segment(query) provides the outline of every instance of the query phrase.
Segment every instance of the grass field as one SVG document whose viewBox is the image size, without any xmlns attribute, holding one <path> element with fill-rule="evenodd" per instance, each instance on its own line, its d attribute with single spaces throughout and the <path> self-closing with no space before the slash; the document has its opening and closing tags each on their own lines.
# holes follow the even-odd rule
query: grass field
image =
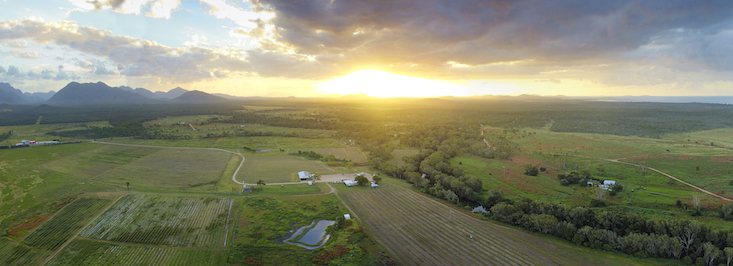
<svg viewBox="0 0 733 266">
<path fill-rule="evenodd" d="M 108 199 L 86 198 L 79 198 L 63 209 L 50 220 L 46 222 L 22 241 L 29 246 L 50 251 L 55 251 L 68 240 L 78 231 L 82 229 L 92 218 L 110 203 Z"/>
<path fill-rule="evenodd" d="M 129 243 L 135 243 L 185 247 L 223 247 L 225 236 L 225 227 L 232 202 L 232 199 L 213 198 L 177 197 L 139 194 L 131 194 L 123 197 L 102 215 L 81 232 L 80 236 L 90 238 Z"/>
<path fill-rule="evenodd" d="M 214 191 L 232 155 L 221 151 L 170 149 L 161 149 L 156 152 L 127 164 L 117 167 L 94 178 L 98 182 L 103 182 L 123 188 L 129 181 L 132 188 L 155 190 L 200 191 Z"/>
<path fill-rule="evenodd" d="M 302 171 L 308 171 L 312 173 L 319 173 L 324 174 L 333 172 L 321 163 L 316 161 L 309 161 L 302 158 L 291 156 L 285 157 L 255 157 L 249 158 L 248 157 L 237 176 L 237 180 L 247 183 L 255 183 L 261 179 L 268 183 L 280 183 L 297 181 L 297 172 Z"/>
<path fill-rule="evenodd" d="M 118 167 L 129 163 L 159 151 L 159 149 L 153 148 L 120 146 L 112 145 L 98 147 L 99 148 L 83 152 L 44 164 L 45 168 L 77 177 L 90 178 L 95 177 Z"/>
<path fill-rule="evenodd" d="M 406 163 L 401 159 L 407 156 L 411 156 L 416 154 L 419 153 L 419 150 L 411 150 L 399 149 L 395 149 L 392 153 L 393 157 L 389 160 L 386 162 L 393 165 L 400 166 L 404 165 Z"/>
<path fill-rule="evenodd" d="M 319 153 L 324 156 L 328 156 L 333 155 L 337 159 L 342 159 L 340 160 L 346 159 L 351 161 L 355 163 L 364 163 L 368 162 L 367 157 L 363 154 L 359 148 L 355 147 L 348 147 L 344 148 L 329 148 L 311 149 L 307 149 L 303 151 L 313 151 Z"/>
<path fill-rule="evenodd" d="M 0 232 L 9 228 L 26 222 L 34 217 L 43 216 L 57 209 L 58 203 L 83 192 L 90 192 L 101 191 L 111 189 L 108 185 L 94 182 L 90 183 L 84 179 L 72 174 L 67 174 L 39 166 L 45 165 L 52 162 L 102 147 L 103 145 L 82 143 L 64 145 L 24 148 L 25 149 L 0 150 Z"/>
<path fill-rule="evenodd" d="M 101 243 L 94 241 L 77 239 L 72 242 L 52 260 L 46 265 L 168 265 L 172 266 L 185 265 L 220 265 L 222 252 L 210 250 L 185 249 L 160 247 L 138 246 L 134 246 L 119 244 Z"/>
<path fill-rule="evenodd" d="M 395 188 L 342 194 L 346 201 L 361 219 L 371 228 L 372 234 L 389 248 L 407 265 L 585 265 L 628 265 L 632 264 L 621 259 L 580 251 L 551 242 L 547 240 L 477 219 L 458 210 L 454 210 L 407 189 Z"/>
<path fill-rule="evenodd" d="M 106 121 L 99 121 L 95 122 L 75 123 L 46 124 L 34 125 L 3 126 L 0 126 L 0 132 L 6 132 L 12 130 L 14 134 L 24 135 L 27 137 L 24 139 L 33 139 L 33 134 L 38 134 L 45 133 L 51 131 L 62 131 L 84 129 L 87 127 L 95 126 L 98 127 L 106 127 L 111 125 Z"/>
<path fill-rule="evenodd" d="M 315 194 L 321 194 L 325 192 L 321 185 L 324 183 L 317 183 L 313 185 L 309 185 L 306 183 L 301 184 L 275 185 L 267 185 L 262 188 L 262 190 L 257 190 L 251 193 L 244 193 L 244 195 L 272 196 L 298 195 Z"/>
<path fill-rule="evenodd" d="M 299 149 L 322 148 L 340 148 L 345 146 L 341 143 L 332 139 L 299 138 L 289 137 L 263 136 L 261 137 L 233 137 L 213 139 L 174 140 L 168 140 L 154 139 L 150 140 L 138 139 L 125 139 L 115 138 L 111 140 L 104 140 L 106 141 L 125 144 L 132 144 L 176 147 L 188 147 L 219 148 L 234 151 L 241 150 L 245 150 L 245 147 L 256 150 L 261 149 L 295 151 Z"/>
</svg>

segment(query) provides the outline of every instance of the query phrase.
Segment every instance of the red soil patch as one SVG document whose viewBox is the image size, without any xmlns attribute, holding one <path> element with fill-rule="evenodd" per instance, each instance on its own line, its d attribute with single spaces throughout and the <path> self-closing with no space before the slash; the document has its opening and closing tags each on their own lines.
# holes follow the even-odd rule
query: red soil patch
<svg viewBox="0 0 733 266">
<path fill-rule="evenodd" d="M 733 156 L 729 156 L 727 157 L 712 157 L 711 156 L 710 161 L 715 162 L 722 163 L 726 163 L 733 162 Z"/>
<path fill-rule="evenodd" d="M 55 212 L 55 211 L 47 214 L 43 216 L 39 215 L 32 217 L 26 222 L 14 227 L 10 228 L 8 231 L 8 235 L 14 238 L 21 237 L 23 236 L 18 234 L 21 232 L 28 231 L 38 226 L 50 218 Z"/>
</svg>

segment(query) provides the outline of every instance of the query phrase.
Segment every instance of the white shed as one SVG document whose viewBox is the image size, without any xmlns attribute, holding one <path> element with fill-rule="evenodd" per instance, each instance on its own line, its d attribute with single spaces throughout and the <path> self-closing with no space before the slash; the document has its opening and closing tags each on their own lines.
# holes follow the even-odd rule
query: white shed
<svg viewBox="0 0 733 266">
<path fill-rule="evenodd" d="M 308 181 L 308 185 L 313 185 L 313 181 Z"/>
<path fill-rule="evenodd" d="M 309 172 L 305 171 L 302 171 L 298 172 L 299 179 L 302 180 L 306 180 L 310 178 Z"/>
<path fill-rule="evenodd" d="M 350 214 L 344 214 L 344 218 L 347 220 L 350 220 L 351 219 Z"/>
<path fill-rule="evenodd" d="M 603 185 L 610 186 L 612 186 L 616 184 L 616 181 L 612 180 L 604 180 L 603 183 Z"/>
<path fill-rule="evenodd" d="M 377 188 L 380 186 L 374 182 L 372 182 L 371 185 L 372 188 Z"/>
</svg>

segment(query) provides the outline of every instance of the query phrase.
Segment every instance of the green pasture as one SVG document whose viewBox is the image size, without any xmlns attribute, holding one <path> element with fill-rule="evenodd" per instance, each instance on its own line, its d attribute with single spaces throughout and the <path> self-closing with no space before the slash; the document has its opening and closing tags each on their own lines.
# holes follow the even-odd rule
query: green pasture
<svg viewBox="0 0 733 266">
<path fill-rule="evenodd" d="M 728 149 L 717 148 L 691 142 L 683 141 L 678 137 L 671 136 L 660 138 L 639 137 L 635 136 L 622 136 L 603 134 L 579 133 L 563 133 L 553 132 L 541 129 L 533 129 L 529 128 L 523 130 L 537 134 L 509 135 L 509 139 L 519 144 L 524 153 L 563 154 L 573 154 L 593 157 L 614 159 L 653 154 L 718 156 L 733 153 Z M 487 131 L 486 134 L 499 134 Z"/>
<path fill-rule="evenodd" d="M 295 195 L 318 194 L 322 194 L 329 189 L 322 184 L 324 183 L 316 183 L 313 185 L 308 185 L 307 182 L 304 182 L 299 184 L 275 185 L 266 185 L 261 187 L 261 189 L 257 186 L 255 186 L 259 188 L 251 192 L 246 192 L 242 195 L 263 196 L 278 196 Z M 240 186 L 240 192 L 242 187 Z"/>
<path fill-rule="evenodd" d="M 401 159 L 408 156 L 416 155 L 415 154 L 419 153 L 419 150 L 409 149 L 395 149 L 392 153 L 393 157 L 391 159 L 386 162 L 388 163 L 397 166 L 401 166 L 405 164 L 405 162 Z"/>
<path fill-rule="evenodd" d="M 332 139 L 322 139 L 300 138 L 284 137 L 263 136 L 259 137 L 231 137 L 215 139 L 170 140 L 154 139 L 140 139 L 120 138 L 106 139 L 103 141 L 126 144 L 131 144 L 174 147 L 188 147 L 219 148 L 234 151 L 245 151 L 245 147 L 256 150 L 259 149 L 268 149 L 274 151 L 284 150 L 297 152 L 297 149 L 322 148 L 339 148 L 345 146 L 341 143 Z"/>
<path fill-rule="evenodd" d="M 131 190 L 137 188 L 163 190 L 190 191 L 215 191 L 218 183 L 232 155 L 221 151 L 176 149 L 161 149 L 156 152 L 124 165 L 117 167 L 94 178 L 97 182 L 103 182 L 121 188 L 125 188 L 126 182 L 130 183 Z"/>
<path fill-rule="evenodd" d="M 56 171 L 42 166 L 58 160 L 93 150 L 102 147 L 102 145 L 87 143 L 35 147 L 7 150 L 0 150 L 0 191 L 2 195 L 0 202 L 0 231 L 24 222 L 28 218 L 50 212 L 55 208 L 54 202 L 60 201 L 81 193 L 109 190 L 110 186 L 103 183 L 93 182 L 73 174 Z"/>
<path fill-rule="evenodd" d="M 333 170 L 328 168 L 320 162 L 316 161 L 310 161 L 299 157 L 289 156 L 283 157 L 257 157 L 247 158 L 237 176 L 237 180 L 242 182 L 254 184 L 261 179 L 268 183 L 298 182 L 297 172 L 302 171 L 324 174 L 333 173 Z"/>
<path fill-rule="evenodd" d="M 355 147 L 346 147 L 344 148 L 331 148 L 309 149 L 305 149 L 302 151 L 311 151 L 316 152 L 326 157 L 333 155 L 337 159 L 341 160 L 345 159 L 355 163 L 366 163 L 368 160 L 366 156 L 362 152 L 359 148 Z"/>
<path fill-rule="evenodd" d="M 159 149 L 153 148 L 110 145 L 104 145 L 92 150 L 83 152 L 44 164 L 43 166 L 48 169 L 78 177 L 89 178 L 95 177 L 118 167 L 129 163 L 159 151 Z"/>
<path fill-rule="evenodd" d="M 26 125 L 8 126 L 0 126 L 0 132 L 4 133 L 10 130 L 12 130 L 14 134 L 16 134 L 27 137 L 24 139 L 33 139 L 35 135 L 30 134 L 40 134 L 45 133 L 51 131 L 59 131 L 76 130 L 83 129 L 94 126 L 99 127 L 106 127 L 111 125 L 106 121 L 97 121 L 95 122 L 73 123 L 45 124 Z"/>
</svg>

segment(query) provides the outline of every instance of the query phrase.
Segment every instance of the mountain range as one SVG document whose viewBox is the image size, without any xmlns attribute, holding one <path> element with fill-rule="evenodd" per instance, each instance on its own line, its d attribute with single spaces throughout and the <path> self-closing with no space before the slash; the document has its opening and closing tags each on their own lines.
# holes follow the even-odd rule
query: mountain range
<svg viewBox="0 0 733 266">
<path fill-rule="evenodd" d="M 237 97 L 221 94 L 214 95 L 199 91 L 191 91 L 178 87 L 166 92 L 159 91 L 153 92 L 144 88 L 132 88 L 127 86 L 111 87 L 102 82 L 92 83 L 84 83 L 72 82 L 57 92 L 52 91 L 44 93 L 26 93 L 14 88 L 9 83 L 0 83 L 0 104 L 4 103 L 9 104 L 35 104 L 39 103 L 60 104 L 78 104 L 143 103 L 173 102 L 186 103 L 204 103 L 221 102 Z"/>
</svg>

